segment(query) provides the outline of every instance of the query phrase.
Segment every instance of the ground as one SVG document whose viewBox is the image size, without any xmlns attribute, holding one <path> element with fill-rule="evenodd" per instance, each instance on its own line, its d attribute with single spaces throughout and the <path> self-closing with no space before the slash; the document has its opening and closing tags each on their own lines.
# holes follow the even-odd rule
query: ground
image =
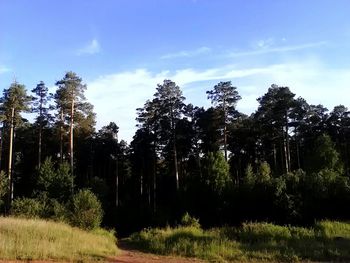
<svg viewBox="0 0 350 263">
<path fill-rule="evenodd" d="M 152 254 L 144 253 L 136 250 L 127 245 L 127 243 L 123 242 L 119 242 L 118 247 L 120 251 L 120 255 L 116 258 L 116 262 L 121 263 L 158 263 L 162 262 L 171 263 L 202 263 L 205 262 L 198 259 L 188 258 L 173 257 L 167 256 L 163 256 Z"/>
</svg>

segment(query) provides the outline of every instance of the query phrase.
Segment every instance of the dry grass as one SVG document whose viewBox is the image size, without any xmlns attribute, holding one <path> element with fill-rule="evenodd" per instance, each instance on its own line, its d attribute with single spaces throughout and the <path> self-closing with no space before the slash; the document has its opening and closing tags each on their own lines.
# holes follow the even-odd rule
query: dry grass
<svg viewBox="0 0 350 263">
<path fill-rule="evenodd" d="M 104 260 L 117 254 L 116 239 L 113 233 L 101 229 L 90 232 L 71 227 L 66 224 L 33 219 L 29 219 L 8 218 L 0 217 L 0 259 L 7 260 L 42 260 L 77 261 L 87 261 Z"/>
</svg>

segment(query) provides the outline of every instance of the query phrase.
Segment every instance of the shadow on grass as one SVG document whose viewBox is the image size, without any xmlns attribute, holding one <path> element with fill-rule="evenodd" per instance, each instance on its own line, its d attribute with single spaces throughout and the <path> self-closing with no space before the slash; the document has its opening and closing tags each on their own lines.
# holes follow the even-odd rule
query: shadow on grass
<svg viewBox="0 0 350 263">
<path fill-rule="evenodd" d="M 285 226 L 277 226 L 265 223 L 248 223 L 239 228 L 234 228 L 224 227 L 207 231 L 203 231 L 199 229 L 192 229 L 180 228 L 163 230 L 157 229 L 149 229 L 133 235 L 130 239 L 126 240 L 126 244 L 130 247 L 145 252 L 149 252 L 166 255 L 177 255 L 189 257 L 196 257 L 208 260 L 224 262 L 228 260 L 245 261 L 268 261 L 293 262 L 302 260 L 319 261 L 335 261 L 350 262 L 350 240 L 348 231 L 342 237 L 340 232 L 333 232 L 329 234 L 328 229 L 324 229 L 317 227 L 309 229 L 297 227 Z"/>
<path fill-rule="evenodd" d="M 328 238 L 324 237 L 306 238 L 294 238 L 290 238 L 275 240 L 271 239 L 264 242 L 258 242 L 254 241 L 250 242 L 241 240 L 239 248 L 250 258 L 259 258 L 262 254 L 270 255 L 277 260 L 280 261 L 288 262 L 304 260 L 317 261 L 337 261 L 350 262 L 350 239 L 340 237 Z"/>
</svg>

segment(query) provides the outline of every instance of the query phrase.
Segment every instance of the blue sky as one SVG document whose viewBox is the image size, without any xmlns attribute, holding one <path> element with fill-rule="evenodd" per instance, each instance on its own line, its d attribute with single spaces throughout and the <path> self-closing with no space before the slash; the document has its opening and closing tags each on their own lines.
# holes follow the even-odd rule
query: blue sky
<svg viewBox="0 0 350 263">
<path fill-rule="evenodd" d="M 350 84 L 350 0 L 310 0 L 306 1 L 270 0 L 216 0 L 145 0 L 141 1 L 125 0 L 73 0 L 69 1 L 25 0 L 0 0 L 0 88 L 7 88 L 14 78 L 31 90 L 41 79 L 51 88 L 69 70 L 75 71 L 88 84 L 87 98 L 95 107 L 98 128 L 114 120 L 120 127 L 120 137 L 130 142 L 135 130 L 136 109 L 154 94 L 156 85 L 166 77 L 176 81 L 182 89 L 188 101 L 196 105 L 208 107 L 210 103 L 206 98 L 205 91 L 211 89 L 218 81 L 231 80 L 242 96 L 237 108 L 246 113 L 251 113 L 257 106 L 256 98 L 264 94 L 272 83 L 290 87 L 293 92 L 314 104 L 322 103 L 330 109 L 339 104 L 349 106 Z"/>
</svg>

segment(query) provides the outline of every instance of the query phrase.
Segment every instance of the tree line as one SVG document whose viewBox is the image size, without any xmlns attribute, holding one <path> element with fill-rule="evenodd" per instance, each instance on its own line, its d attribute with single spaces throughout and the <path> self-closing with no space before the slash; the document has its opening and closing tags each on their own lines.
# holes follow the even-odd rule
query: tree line
<svg viewBox="0 0 350 263">
<path fill-rule="evenodd" d="M 206 109 L 186 103 L 180 87 L 168 79 L 157 85 L 154 95 L 136 110 L 137 129 L 130 145 L 118 138 L 119 127 L 113 121 L 96 132 L 94 106 L 85 99 L 84 92 L 87 87 L 75 72 L 67 72 L 62 79 L 55 83 L 57 88 L 54 94 L 49 93 L 44 81 L 39 82 L 29 95 L 24 85 L 14 82 L 4 91 L 0 102 L 1 112 L 0 168 L 3 172 L 0 190 L 3 212 L 10 212 L 11 202 L 17 198 L 42 198 L 43 191 L 53 200 L 65 202 L 80 189 L 88 188 L 101 199 L 104 212 L 104 224 L 118 227 L 118 232 L 124 233 L 152 225 L 174 224 L 186 211 L 200 218 L 202 225 L 236 224 L 246 220 L 261 220 L 282 223 L 307 224 L 322 218 L 349 218 L 350 191 L 349 172 L 350 111 L 341 104 L 330 111 L 322 105 L 312 105 L 302 98 L 295 95 L 289 88 L 273 85 L 257 100 L 259 105 L 255 112 L 248 116 L 238 111 L 236 106 L 241 100 L 238 89 L 229 81 L 220 82 L 206 92 L 213 106 Z M 35 122 L 31 123 L 22 116 L 25 111 L 36 114 Z"/>
</svg>

